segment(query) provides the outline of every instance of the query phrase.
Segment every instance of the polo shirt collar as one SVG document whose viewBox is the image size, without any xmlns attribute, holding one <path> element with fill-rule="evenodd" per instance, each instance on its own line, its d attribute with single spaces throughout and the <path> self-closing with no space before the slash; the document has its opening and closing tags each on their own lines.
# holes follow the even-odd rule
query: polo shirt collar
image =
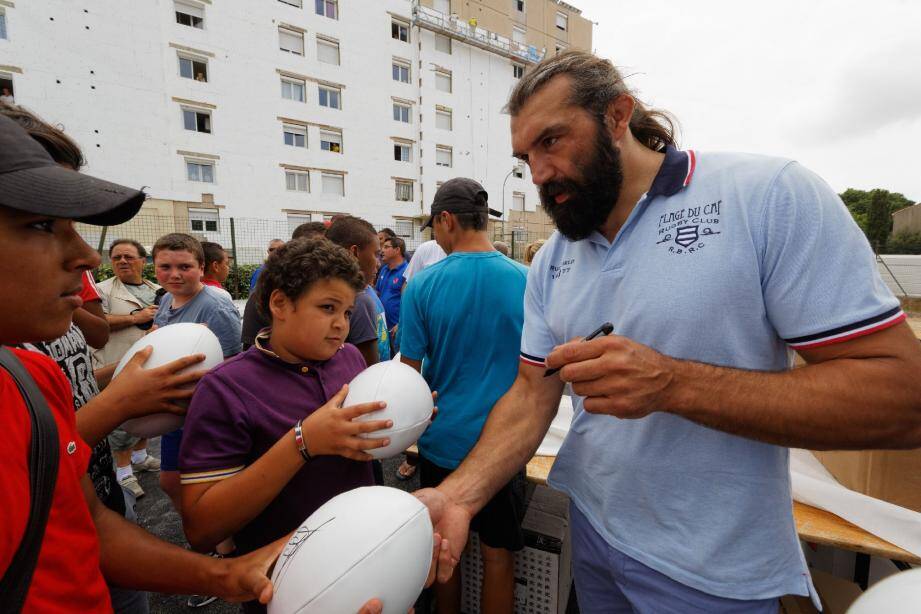
<svg viewBox="0 0 921 614">
<path fill-rule="evenodd" d="M 690 184 L 696 165 L 696 153 L 692 150 L 682 151 L 670 146 L 666 146 L 665 158 L 647 194 L 647 198 L 651 199 L 657 196 L 671 196 Z"/>
<path fill-rule="evenodd" d="M 255 338 L 253 347 L 263 356 L 278 363 L 288 369 L 302 373 L 306 373 L 310 371 L 321 371 L 338 353 L 326 361 L 315 361 L 309 360 L 296 363 L 291 363 L 282 359 L 270 347 L 270 328 L 264 328 L 259 332 Z"/>
</svg>

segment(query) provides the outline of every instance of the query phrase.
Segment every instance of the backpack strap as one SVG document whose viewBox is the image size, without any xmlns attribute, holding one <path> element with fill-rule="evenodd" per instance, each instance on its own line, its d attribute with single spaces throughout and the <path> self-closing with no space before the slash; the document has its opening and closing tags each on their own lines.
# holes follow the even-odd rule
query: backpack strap
<svg viewBox="0 0 921 614">
<path fill-rule="evenodd" d="M 41 548 L 54 494 L 59 465 L 60 446 L 57 427 L 53 414 L 34 380 L 16 356 L 7 347 L 0 347 L 0 366 L 12 376 L 29 411 L 31 423 L 31 438 L 29 451 L 30 505 L 29 516 L 23 536 L 18 548 L 0 582 L 0 614 L 19 613 L 23 608 Z"/>
</svg>

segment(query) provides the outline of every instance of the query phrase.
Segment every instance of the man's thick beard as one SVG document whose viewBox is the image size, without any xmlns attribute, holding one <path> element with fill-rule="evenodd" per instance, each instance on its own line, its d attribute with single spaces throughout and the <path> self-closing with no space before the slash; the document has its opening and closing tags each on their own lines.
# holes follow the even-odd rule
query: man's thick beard
<svg viewBox="0 0 921 614">
<path fill-rule="evenodd" d="M 619 152 L 611 143 L 602 126 L 596 128 L 595 141 L 591 157 L 587 162 L 582 164 L 582 181 L 570 180 L 554 181 L 543 184 L 539 189 L 542 207 L 553 220 L 558 230 L 567 238 L 574 241 L 585 239 L 594 231 L 603 225 L 617 202 L 623 182 L 623 172 Z M 562 193 L 567 193 L 570 197 L 561 204 L 556 203 L 555 196 Z"/>
</svg>

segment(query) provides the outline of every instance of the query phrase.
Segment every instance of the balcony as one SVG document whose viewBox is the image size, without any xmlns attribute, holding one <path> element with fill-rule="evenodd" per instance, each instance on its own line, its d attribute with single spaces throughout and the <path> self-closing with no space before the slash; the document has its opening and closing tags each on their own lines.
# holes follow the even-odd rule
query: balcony
<svg viewBox="0 0 921 614">
<path fill-rule="evenodd" d="M 482 28 L 464 22 L 453 15 L 447 15 L 419 4 L 413 4 L 413 25 L 420 27 L 510 59 L 527 64 L 535 64 L 541 61 L 547 50 L 521 44 Z"/>
</svg>

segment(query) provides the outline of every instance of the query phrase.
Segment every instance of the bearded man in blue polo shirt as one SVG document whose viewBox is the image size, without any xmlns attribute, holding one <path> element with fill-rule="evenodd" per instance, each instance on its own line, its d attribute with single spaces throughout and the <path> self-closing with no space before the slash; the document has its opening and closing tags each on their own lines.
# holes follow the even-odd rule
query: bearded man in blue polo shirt
<svg viewBox="0 0 921 614">
<path fill-rule="evenodd" d="M 881 281 L 868 243 L 835 193 L 821 179 L 793 161 L 753 155 L 678 151 L 666 114 L 643 107 L 609 61 L 581 52 L 566 52 L 540 63 L 518 82 L 509 101 L 514 154 L 529 165 L 543 205 L 559 229 L 536 256 L 528 276 L 519 371 L 514 384 L 493 408 L 476 447 L 439 487 L 417 493 L 429 507 L 437 532 L 450 543 L 439 559 L 438 580 L 448 577 L 465 543 L 468 521 L 536 450 L 557 409 L 564 383 L 572 383 L 575 417 L 548 481 L 571 497 L 574 578 L 581 612 L 776 612 L 779 595 L 814 595 L 792 517 L 788 448 L 904 448 L 921 446 L 921 349 L 905 323 L 899 304 Z M 579 338 L 610 321 L 616 334 L 582 343 Z M 793 350 L 805 359 L 807 366 L 791 371 Z M 561 368 L 558 375 L 544 377 L 546 367 Z"/>
</svg>

